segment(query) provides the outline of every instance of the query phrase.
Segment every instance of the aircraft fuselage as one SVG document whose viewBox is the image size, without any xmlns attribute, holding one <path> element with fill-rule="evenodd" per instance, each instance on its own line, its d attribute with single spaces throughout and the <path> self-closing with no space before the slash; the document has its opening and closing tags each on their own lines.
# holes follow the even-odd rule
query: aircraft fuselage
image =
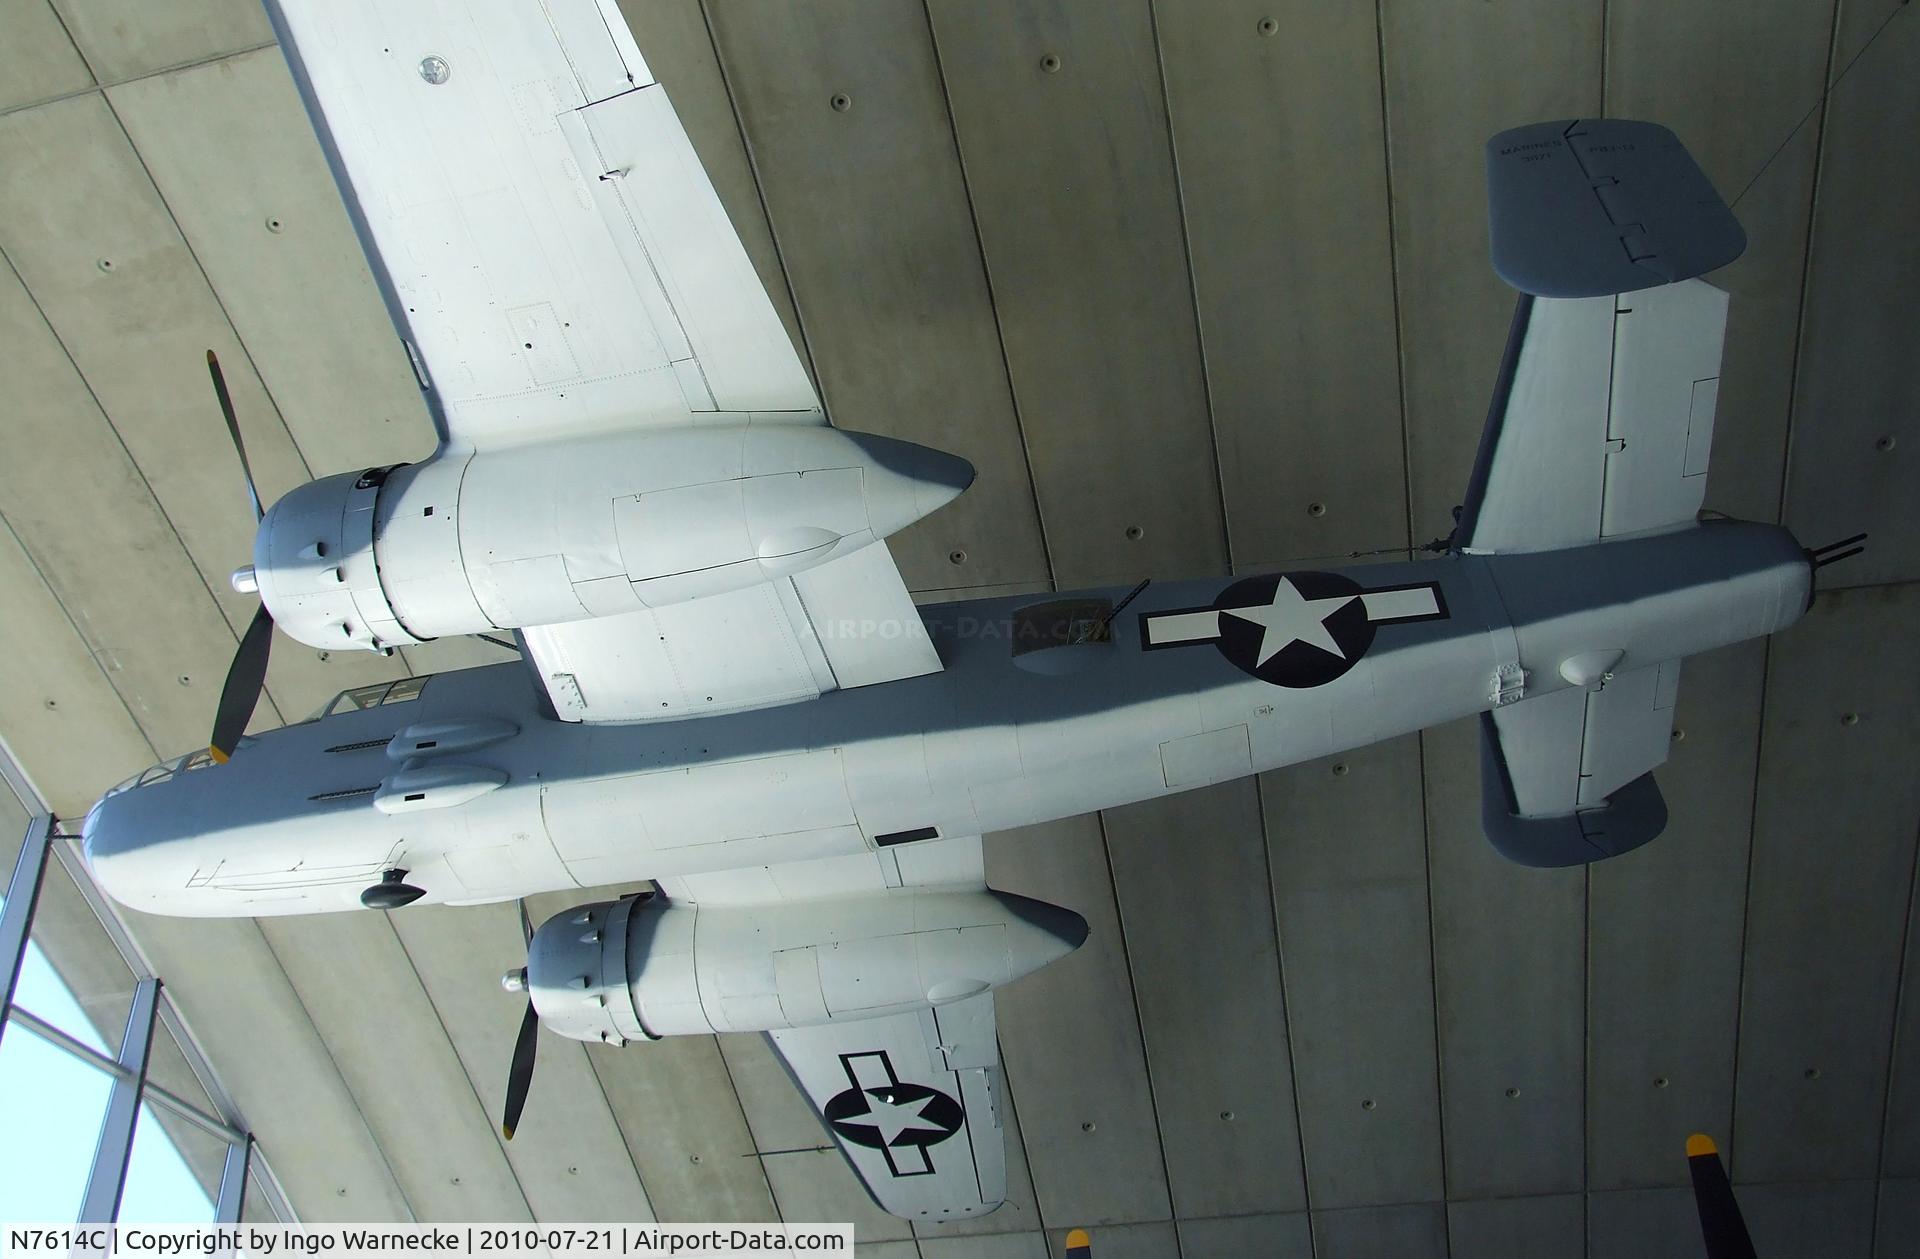
<svg viewBox="0 0 1920 1259">
<path fill-rule="evenodd" d="M 1124 589 L 961 602 L 921 608 L 943 671 L 755 712 L 623 725 L 575 725 L 546 717 L 537 681 L 515 663 L 434 676 L 412 700 L 338 713 L 251 738 L 225 766 L 174 774 L 106 797 L 87 820 L 87 851 L 98 880 L 117 900 L 148 912 L 195 916 L 256 916 L 359 908 L 361 890 L 395 867 L 433 903 L 483 902 L 566 888 L 733 871 L 812 860 L 911 865 L 920 840 L 1001 830 L 1141 800 L 1309 760 L 1570 686 L 1563 662 L 1617 652 L 1616 674 L 1781 630 L 1806 609 L 1811 568 L 1791 534 L 1772 526 L 1722 522 L 1564 551 L 1152 584 L 1088 641 L 1072 642 Z M 1042 604 L 1063 605 L 1058 618 L 1021 612 Z"/>
</svg>

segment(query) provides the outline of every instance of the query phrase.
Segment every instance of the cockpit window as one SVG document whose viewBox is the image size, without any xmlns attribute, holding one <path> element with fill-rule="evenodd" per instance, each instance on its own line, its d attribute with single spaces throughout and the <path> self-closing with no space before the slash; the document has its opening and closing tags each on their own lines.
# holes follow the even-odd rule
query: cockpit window
<svg viewBox="0 0 1920 1259">
<path fill-rule="evenodd" d="M 318 711 L 310 721 L 345 712 L 366 710 L 388 704 L 410 701 L 419 698 L 429 679 L 422 675 L 389 682 L 371 684 L 342 691 Z"/>
<path fill-rule="evenodd" d="M 103 794 L 110 796 L 135 787 L 143 787 L 170 780 L 177 774 L 201 769 L 214 764 L 210 750 L 206 748 L 201 748 L 182 756 L 154 765 L 124 780 Z"/>
</svg>

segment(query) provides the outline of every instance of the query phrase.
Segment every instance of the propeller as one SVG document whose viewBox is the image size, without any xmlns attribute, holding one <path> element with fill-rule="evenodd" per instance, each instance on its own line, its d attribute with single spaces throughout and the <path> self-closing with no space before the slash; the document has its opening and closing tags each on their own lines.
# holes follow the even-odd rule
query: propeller
<svg viewBox="0 0 1920 1259">
<path fill-rule="evenodd" d="M 529 998 L 517 1037 L 511 1062 L 502 1127 L 505 1140 L 512 1140 L 521 1117 L 531 1083 L 537 1050 L 538 1016 L 531 997 L 527 969 L 510 972 L 503 977 L 503 986 L 509 991 L 527 991 Z M 534 933 L 524 898 L 518 904 L 520 919 L 526 943 L 530 946 Z"/>
<path fill-rule="evenodd" d="M 1727 1172 L 1713 1140 L 1704 1134 L 1694 1134 L 1687 1138 L 1686 1151 L 1708 1259 L 1755 1259 L 1755 1251 L 1731 1187 Z"/>
<path fill-rule="evenodd" d="M 230 758 L 254 712 L 265 683 L 272 641 L 272 617 L 263 602 L 242 636 L 227 675 L 216 712 L 209 749 L 214 761 L 224 763 Z M 265 516 L 247 456 L 231 398 L 215 352 L 209 348 L 206 359 L 214 390 L 242 469 L 248 496 L 258 522 Z"/>
</svg>

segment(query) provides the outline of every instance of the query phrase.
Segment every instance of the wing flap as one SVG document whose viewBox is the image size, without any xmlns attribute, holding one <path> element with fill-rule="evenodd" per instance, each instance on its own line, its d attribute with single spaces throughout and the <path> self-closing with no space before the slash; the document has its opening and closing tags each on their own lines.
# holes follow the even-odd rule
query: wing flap
<svg viewBox="0 0 1920 1259">
<path fill-rule="evenodd" d="M 593 722 L 667 720 L 748 710 L 814 698 L 827 691 L 881 683 L 937 672 L 942 665 L 885 544 L 877 543 L 794 576 L 680 603 L 525 630 L 523 636 L 557 715 L 563 720 Z"/>
<path fill-rule="evenodd" d="M 950 1219 L 984 1214 L 997 1208 L 1006 1198 L 1006 1162 L 1001 1102 L 1002 1078 L 998 1058 L 991 992 L 925 1011 L 770 1032 L 769 1039 L 821 1116 L 848 1161 L 882 1209 L 907 1219 Z"/>
</svg>

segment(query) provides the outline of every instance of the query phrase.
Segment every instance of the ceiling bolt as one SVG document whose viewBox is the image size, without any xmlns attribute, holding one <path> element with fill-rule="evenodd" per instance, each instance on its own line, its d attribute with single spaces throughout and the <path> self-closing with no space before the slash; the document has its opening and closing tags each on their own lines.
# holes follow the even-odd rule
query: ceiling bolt
<svg viewBox="0 0 1920 1259">
<path fill-rule="evenodd" d="M 1273 18 L 1269 16 L 1261 18 L 1257 25 L 1257 30 L 1262 37 L 1270 37 L 1278 32 L 1278 22 Z"/>
<path fill-rule="evenodd" d="M 1086 1121 L 1081 1124 L 1081 1130 L 1086 1133 L 1091 1133 L 1095 1131 L 1097 1126 L 1095 1122 L 1091 1121 Z"/>
<path fill-rule="evenodd" d="M 1138 541 L 1144 537 L 1144 528 L 1137 524 L 1133 524 L 1126 527 L 1124 531 L 1124 536 L 1131 541 Z"/>
<path fill-rule="evenodd" d="M 1884 453 L 1892 451 L 1895 447 L 1897 443 L 1895 437 L 1891 435 L 1886 435 L 1879 438 L 1875 443 L 1876 449 Z"/>
<path fill-rule="evenodd" d="M 1059 57 L 1050 53 L 1043 56 L 1040 62 L 1041 69 L 1047 73 L 1057 73 L 1062 66 Z"/>
<path fill-rule="evenodd" d="M 1370 1098 L 1366 1098 L 1361 1101 L 1362 1110 L 1371 1111 L 1376 1108 L 1376 1103 L 1374 1099 Z"/>
<path fill-rule="evenodd" d="M 1331 770 L 1334 777 L 1345 777 L 1349 772 L 1349 766 L 1344 763 L 1336 763 Z"/>
<path fill-rule="evenodd" d="M 959 565 L 964 564 L 967 560 L 968 556 L 966 551 L 962 549 L 956 549 L 951 551 L 948 557 L 950 562 L 955 565 Z"/>
<path fill-rule="evenodd" d="M 1508 1087 L 1505 1091 L 1506 1097 L 1510 1099 L 1517 1099 L 1520 1095 L 1520 1090 L 1516 1087 Z"/>
<path fill-rule="evenodd" d="M 1327 507 L 1323 502 L 1315 501 L 1308 504 L 1307 511 L 1310 516 L 1316 518 L 1323 517 L 1327 511 Z"/>
<path fill-rule="evenodd" d="M 1858 725 L 1860 721 L 1860 715 L 1856 712 L 1847 712 L 1841 716 L 1840 721 L 1843 726 L 1850 727 Z"/>
<path fill-rule="evenodd" d="M 837 112 L 846 112 L 851 108 L 852 102 L 851 97 L 845 93 L 837 93 L 830 98 L 830 107 Z"/>
</svg>

